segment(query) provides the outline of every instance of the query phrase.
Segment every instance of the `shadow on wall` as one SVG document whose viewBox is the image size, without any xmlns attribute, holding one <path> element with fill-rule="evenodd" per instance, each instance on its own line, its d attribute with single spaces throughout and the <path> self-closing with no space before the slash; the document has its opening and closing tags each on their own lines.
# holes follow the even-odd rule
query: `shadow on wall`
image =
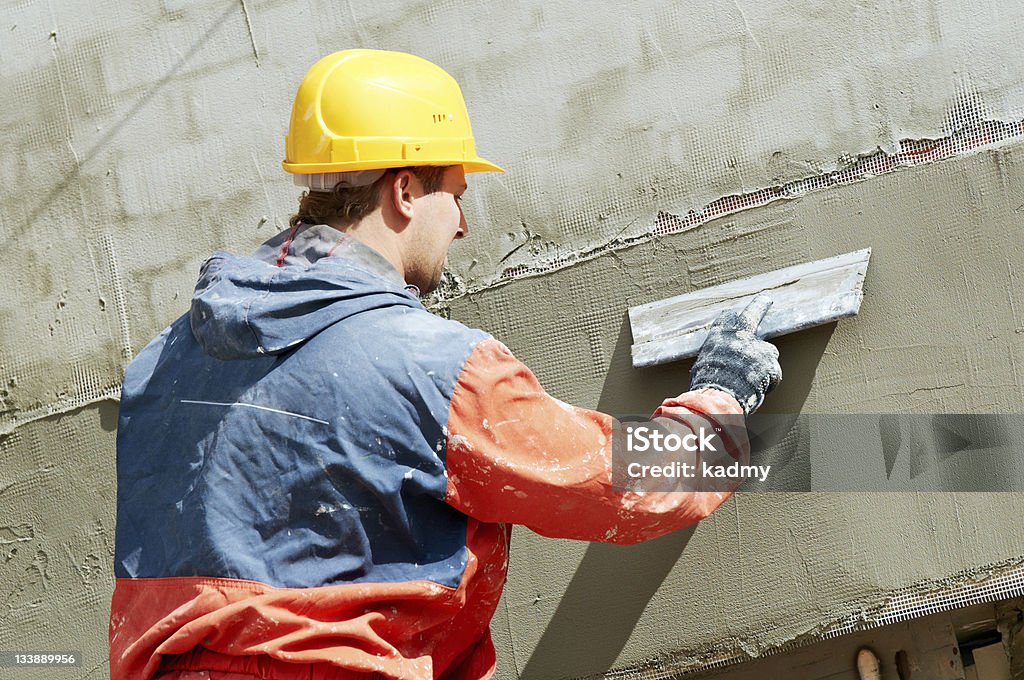
<svg viewBox="0 0 1024 680">
<path fill-rule="evenodd" d="M 695 531 L 695 526 L 638 545 L 626 546 L 592 543 L 588 548 L 570 583 L 566 589 L 550 622 L 520 675 L 520 680 L 546 680 L 553 677 L 574 676 L 604 671 L 610 668 L 632 634 L 646 606 L 670 572 Z M 631 587 L 623 588 L 626 572 Z"/>
<path fill-rule="evenodd" d="M 577 676 L 609 670 L 625 646 L 649 602 L 665 580 L 684 551 L 696 528 L 691 527 L 636 546 L 621 546 L 593 543 L 588 548 L 545 631 L 521 673 L 522 680 L 538 680 L 562 675 Z M 623 319 L 598 406 L 599 410 L 618 416 L 649 414 L 666 398 L 684 392 L 689 383 L 689 372 L 692 362 L 679 362 L 641 370 L 632 369 L 630 350 L 632 339 L 627 315 Z M 798 415 L 806 400 L 819 362 L 836 327 L 834 323 L 774 340 L 779 349 L 784 381 L 765 403 L 765 411 Z M 774 469 L 784 470 L 793 457 L 808 455 L 785 446 L 776 446 L 755 462 L 772 464 Z M 630 587 L 623 588 L 623 575 L 628 568 Z M 780 482 L 792 488 L 793 481 L 780 476 Z M 790 466 L 803 472 L 807 465 Z"/>
<path fill-rule="evenodd" d="M 111 400 L 101 401 L 97 407 L 100 415 L 100 423 L 103 430 L 107 432 L 116 432 L 118 422 L 119 406 L 119 401 Z"/>
</svg>

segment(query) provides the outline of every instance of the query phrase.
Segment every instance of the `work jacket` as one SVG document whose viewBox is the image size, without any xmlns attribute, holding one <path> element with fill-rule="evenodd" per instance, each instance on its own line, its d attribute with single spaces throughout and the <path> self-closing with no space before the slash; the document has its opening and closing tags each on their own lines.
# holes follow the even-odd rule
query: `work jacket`
<svg viewBox="0 0 1024 680">
<path fill-rule="evenodd" d="M 492 675 L 496 658 L 488 629 L 505 581 L 511 523 L 522 524 L 545 536 L 630 544 L 652 538 L 707 517 L 729 494 L 718 492 L 641 493 L 612 488 L 611 467 L 612 416 L 562 403 L 545 392 L 529 369 L 492 336 L 428 312 L 394 268 L 374 250 L 330 227 L 300 225 L 266 242 L 251 258 L 216 252 L 203 266 L 190 310 L 152 341 L 128 367 L 124 380 L 117 440 L 118 487 L 115 574 L 109 633 L 111 677 L 140 680 L 152 677 L 219 677 L 180 672 L 201 670 L 277 679 L 421 678 L 482 679 Z M 657 413 L 690 424 L 741 411 L 734 399 L 713 389 L 669 398 Z"/>
</svg>

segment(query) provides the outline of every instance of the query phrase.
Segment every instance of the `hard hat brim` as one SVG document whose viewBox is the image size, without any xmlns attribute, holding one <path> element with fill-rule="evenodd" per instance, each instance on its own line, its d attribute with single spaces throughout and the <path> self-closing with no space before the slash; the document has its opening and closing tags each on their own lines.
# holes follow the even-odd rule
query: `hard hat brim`
<svg viewBox="0 0 1024 680">
<path fill-rule="evenodd" d="M 336 163 L 326 163 L 304 164 L 282 161 L 282 166 L 285 171 L 294 174 L 311 174 L 332 172 L 347 172 L 361 170 L 418 166 L 438 166 L 461 165 L 466 173 L 481 172 L 506 172 L 503 168 L 479 156 L 471 160 L 453 160 L 431 159 L 426 161 L 403 159 L 391 161 L 360 161 Z"/>
<path fill-rule="evenodd" d="M 491 162 L 479 157 L 478 157 L 472 161 L 462 163 L 465 173 L 478 172 L 498 172 L 505 173 L 504 169 Z"/>
</svg>

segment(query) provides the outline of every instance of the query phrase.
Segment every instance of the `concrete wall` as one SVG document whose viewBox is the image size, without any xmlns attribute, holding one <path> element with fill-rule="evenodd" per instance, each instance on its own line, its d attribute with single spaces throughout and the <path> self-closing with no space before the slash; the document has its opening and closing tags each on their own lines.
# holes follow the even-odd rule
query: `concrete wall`
<svg viewBox="0 0 1024 680">
<path fill-rule="evenodd" d="M 473 237 L 456 245 L 446 313 L 494 332 L 534 368 L 550 391 L 563 399 L 620 413 L 641 412 L 686 386 L 686 364 L 638 372 L 629 369 L 626 306 L 817 257 L 872 245 L 875 253 L 861 317 L 779 341 L 787 380 L 768 408 L 783 412 L 1017 412 L 1022 402 L 1024 240 L 1020 230 L 1024 166 L 1018 140 L 1024 115 L 1023 10 L 1013 2 L 713 2 L 709 4 L 536 2 L 508 3 L 153 0 L 126 4 L 10 0 L 0 3 L 0 229 L 6 238 L 0 348 L 0 649 L 35 647 L 82 650 L 86 663 L 70 677 L 102 677 L 113 533 L 113 436 L 119 380 L 128 359 L 185 308 L 199 263 L 216 248 L 245 252 L 286 223 L 298 193 L 279 167 L 291 98 L 302 73 L 321 55 L 351 46 L 413 51 L 450 69 L 465 90 L 480 151 L 510 173 L 475 177 L 466 203 Z M 579 676 L 671 655 L 684 667 L 719 654 L 751 653 L 807 635 L 907 587 L 1024 559 L 1018 495 L 762 495 L 739 497 L 694 530 L 631 549 L 551 541 L 517 530 L 506 602 L 494 624 L 503 678 Z"/>
<path fill-rule="evenodd" d="M 1024 388 L 1016 375 L 1022 360 L 1022 317 L 1010 309 L 1024 257 L 1017 210 L 1024 201 L 1024 156 L 1012 147 L 952 160 L 754 210 L 546 276 L 531 278 L 460 299 L 452 308 L 453 315 L 473 323 L 498 316 L 501 336 L 559 397 L 617 413 L 644 413 L 686 384 L 687 364 L 642 371 L 630 369 L 627 306 L 664 296 L 664 282 L 696 275 L 708 283 L 868 245 L 876 248 L 860 318 L 778 340 L 786 380 L 765 408 L 782 412 L 1019 412 Z M 630 666 L 671 651 L 684 666 L 729 650 L 757 654 L 882 602 L 894 591 L 924 580 L 944 577 L 1024 555 L 1018 494 L 854 494 L 742 494 L 694 530 L 633 548 L 557 543 L 521 531 L 514 535 L 513 572 L 505 602 L 511 653 L 524 678 L 581 675 L 614 666 Z M 882 470 L 886 466 L 880 450 L 855 464 Z M 540 314 L 523 300 L 545 300 L 546 313 Z M 709 253 L 717 267 L 705 267 Z"/>
</svg>

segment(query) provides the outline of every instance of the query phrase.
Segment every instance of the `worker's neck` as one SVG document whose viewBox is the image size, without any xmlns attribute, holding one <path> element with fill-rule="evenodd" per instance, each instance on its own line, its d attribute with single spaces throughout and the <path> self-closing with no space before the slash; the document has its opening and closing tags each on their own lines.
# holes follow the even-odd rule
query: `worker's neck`
<svg viewBox="0 0 1024 680">
<path fill-rule="evenodd" d="M 405 280 L 406 278 L 404 262 L 398 234 L 385 224 L 378 210 L 354 225 L 339 229 L 374 250 L 388 261 Z"/>
</svg>

